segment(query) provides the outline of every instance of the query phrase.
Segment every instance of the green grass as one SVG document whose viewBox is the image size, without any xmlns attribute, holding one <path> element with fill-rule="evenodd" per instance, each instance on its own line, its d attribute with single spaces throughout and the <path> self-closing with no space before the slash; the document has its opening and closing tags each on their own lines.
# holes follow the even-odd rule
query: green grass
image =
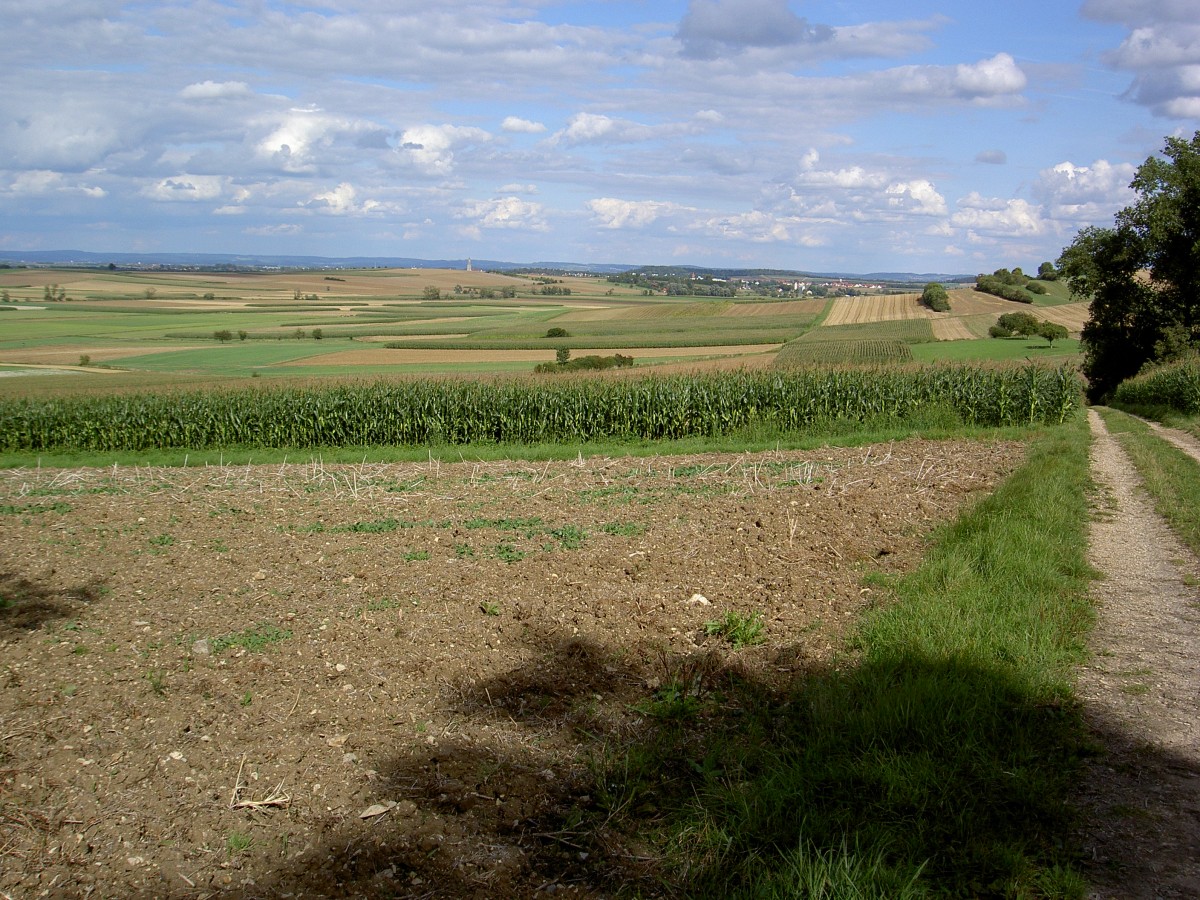
<svg viewBox="0 0 1200 900">
<path fill-rule="evenodd" d="M 729 642 L 736 649 L 762 643 L 765 639 L 765 629 L 762 613 L 744 614 L 729 610 L 721 619 L 706 622 L 704 628 L 705 633 L 711 636 L 718 636 Z"/>
<path fill-rule="evenodd" d="M 1200 463 L 1153 432 L 1149 426 L 1128 414 L 1112 409 L 1100 409 L 1109 431 L 1115 435 L 1133 462 L 1154 502 L 1156 510 L 1164 517 L 1181 540 L 1195 553 L 1200 554 Z"/>
<path fill-rule="evenodd" d="M 938 533 L 935 547 L 918 570 L 896 581 L 893 593 L 867 615 L 839 666 L 807 670 L 788 686 L 737 668 L 708 679 L 720 707 L 704 717 L 662 720 L 618 751 L 610 747 L 597 772 L 598 817 L 639 840 L 639 854 L 663 859 L 659 875 L 684 897 L 930 898 L 947 896 L 1084 897 L 1085 885 L 1075 868 L 1069 800 L 1087 737 L 1072 694 L 1072 668 L 1081 660 L 1092 611 L 1087 601 L 1088 433 L 1080 415 L 1061 427 L 1044 430 L 1031 445 L 1027 462 L 992 495 Z M 681 693 L 648 701 L 690 715 Z"/>
<path fill-rule="evenodd" d="M 920 363 L 1021 362 L 1028 360 L 1057 365 L 1081 358 L 1079 342 L 1073 339 L 1057 340 L 1051 348 L 1044 339 L 1033 337 L 987 338 L 978 340 L 940 341 L 912 347 L 913 359 Z"/>
</svg>

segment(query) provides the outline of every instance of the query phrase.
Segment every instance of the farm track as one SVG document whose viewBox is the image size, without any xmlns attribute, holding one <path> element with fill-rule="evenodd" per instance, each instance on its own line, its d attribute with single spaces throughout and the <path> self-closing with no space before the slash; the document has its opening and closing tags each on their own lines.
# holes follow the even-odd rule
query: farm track
<svg viewBox="0 0 1200 900">
<path fill-rule="evenodd" d="M 1078 689 L 1088 723 L 1101 749 L 1087 765 L 1086 786 L 1080 805 L 1085 817 L 1082 840 L 1090 862 L 1093 900 L 1143 900 L 1200 896 L 1200 590 L 1190 581 L 1200 574 L 1200 561 L 1181 545 L 1145 497 L 1131 462 L 1093 409 L 1088 413 L 1094 436 L 1093 469 L 1104 496 L 1091 534 L 1091 562 L 1104 576 L 1094 586 L 1098 618 L 1091 639 L 1094 656 L 1079 672 Z M 1200 461 L 1200 447 L 1194 439 L 1168 429 L 1155 430 Z"/>
</svg>

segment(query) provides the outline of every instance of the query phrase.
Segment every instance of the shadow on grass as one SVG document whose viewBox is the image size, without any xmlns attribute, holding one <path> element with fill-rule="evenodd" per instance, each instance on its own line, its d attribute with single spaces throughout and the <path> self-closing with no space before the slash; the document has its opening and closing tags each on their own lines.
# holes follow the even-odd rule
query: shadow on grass
<svg viewBox="0 0 1200 900">
<path fill-rule="evenodd" d="M 403 803 L 368 829 L 355 819 L 332 828 L 323 842 L 287 864 L 270 883 L 260 881 L 253 897 L 303 889 L 308 896 L 426 897 L 638 896 L 765 897 L 1083 896 L 1070 853 L 1071 797 L 1085 736 L 1076 710 L 1044 701 L 1006 666 L 904 656 L 846 669 L 798 665 L 795 648 L 773 653 L 700 652 L 668 661 L 666 674 L 630 649 L 552 635 L 538 642 L 536 663 L 462 688 L 456 718 L 509 736 L 494 742 L 439 737 L 427 753 L 374 761 L 381 780 L 374 796 Z M 538 748 L 553 733 L 569 735 L 574 757 Z M 528 740 L 512 740 L 514 724 Z"/>
</svg>

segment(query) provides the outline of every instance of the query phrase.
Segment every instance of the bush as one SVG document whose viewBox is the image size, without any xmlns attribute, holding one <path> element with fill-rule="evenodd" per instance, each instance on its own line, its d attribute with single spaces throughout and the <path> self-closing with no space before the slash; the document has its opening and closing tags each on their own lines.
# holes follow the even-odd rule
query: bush
<svg viewBox="0 0 1200 900">
<path fill-rule="evenodd" d="M 1020 313 L 1007 313 L 1000 316 L 997 323 L 1001 328 L 1005 329 L 1011 334 L 1018 334 L 1024 336 L 1034 335 L 1038 332 L 1039 324 L 1032 314 Z"/>
<path fill-rule="evenodd" d="M 592 355 L 563 360 L 553 363 L 545 363 L 535 366 L 535 372 L 542 373 L 568 372 L 592 370 L 603 370 L 614 368 L 633 367 L 634 361 L 632 356 L 615 355 L 603 357 L 596 355 Z M 560 356 L 564 351 L 559 350 Z"/>
<path fill-rule="evenodd" d="M 937 312 L 945 312 L 950 310 L 949 297 L 945 288 L 940 283 L 933 282 L 926 284 L 921 297 L 921 303 L 931 310 Z"/>
<path fill-rule="evenodd" d="M 546 333 L 545 338 L 561 338 L 570 336 L 566 329 L 559 327 L 551 327 Z"/>
<path fill-rule="evenodd" d="M 976 290 L 1016 302 L 1027 303 L 1032 303 L 1032 297 L 1024 287 L 1019 287 L 1008 282 L 1001 277 L 984 275 L 979 277 L 976 284 Z"/>
</svg>

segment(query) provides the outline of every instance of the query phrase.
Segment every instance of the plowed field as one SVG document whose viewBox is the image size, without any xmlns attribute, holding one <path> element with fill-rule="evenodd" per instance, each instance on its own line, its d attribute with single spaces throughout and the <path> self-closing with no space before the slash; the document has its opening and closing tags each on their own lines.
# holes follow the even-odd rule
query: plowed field
<svg viewBox="0 0 1200 900">
<path fill-rule="evenodd" d="M 596 897 L 643 877 L 653 861 L 635 858 L 619 833 L 581 845 L 565 824 L 596 803 L 593 760 L 645 728 L 644 702 L 683 672 L 697 690 L 724 671 L 751 672 L 783 687 L 794 673 L 827 663 L 872 595 L 865 574 L 908 570 L 918 560 L 930 529 L 991 488 L 1023 455 L 1020 444 L 911 441 L 856 449 L 542 463 L 245 466 L 196 469 L 35 469 L 0 472 L 0 892 L 12 897 L 524 897 L 555 890 Z M 704 627 L 729 612 L 763 616 L 765 643 L 737 650 Z"/>
</svg>

